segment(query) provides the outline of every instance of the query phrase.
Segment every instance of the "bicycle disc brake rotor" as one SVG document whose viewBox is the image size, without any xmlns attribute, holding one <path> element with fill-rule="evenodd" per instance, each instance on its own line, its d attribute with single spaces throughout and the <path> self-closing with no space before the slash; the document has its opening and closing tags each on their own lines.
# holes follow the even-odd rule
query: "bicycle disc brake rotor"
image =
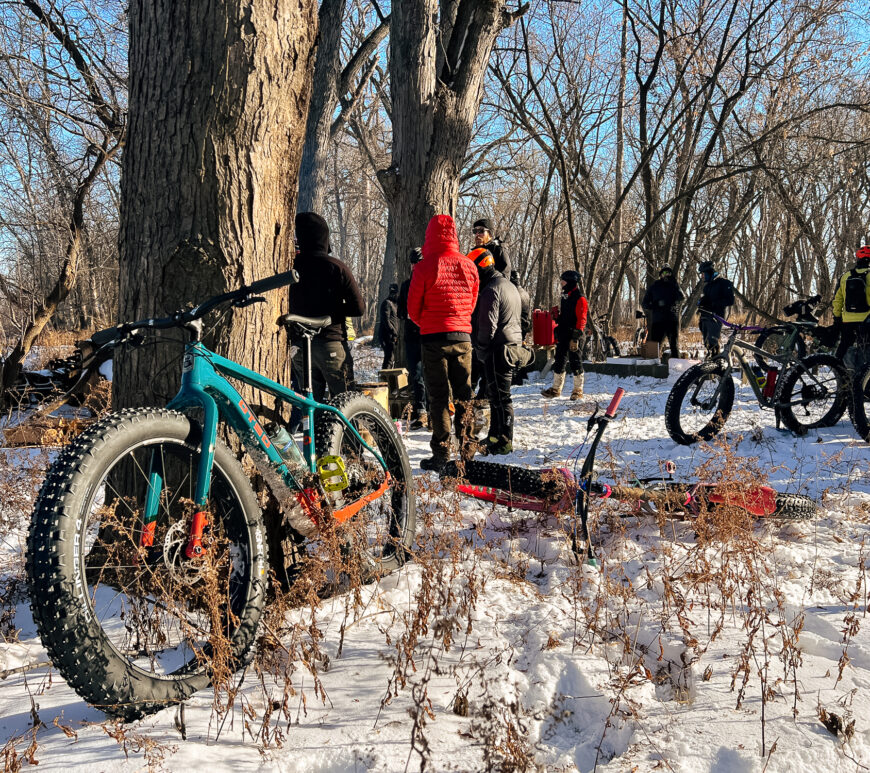
<svg viewBox="0 0 870 773">
<path fill-rule="evenodd" d="M 163 553 L 163 559 L 164 565 L 173 579 L 185 585 L 192 586 L 202 580 L 206 564 L 205 560 L 195 560 L 186 558 L 185 551 L 189 538 L 189 527 L 185 520 L 179 520 L 168 529 L 164 540 Z"/>
</svg>

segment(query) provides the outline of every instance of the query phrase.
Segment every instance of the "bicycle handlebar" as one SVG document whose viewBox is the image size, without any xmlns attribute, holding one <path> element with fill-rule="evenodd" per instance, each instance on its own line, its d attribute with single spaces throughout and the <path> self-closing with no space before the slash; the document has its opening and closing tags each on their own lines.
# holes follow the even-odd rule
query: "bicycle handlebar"
<svg viewBox="0 0 870 773">
<path fill-rule="evenodd" d="M 291 270 L 258 280 L 254 282 L 246 288 L 249 295 L 254 295 L 297 283 L 299 278 L 298 273 L 292 269 Z"/>
<path fill-rule="evenodd" d="M 201 318 L 215 308 L 226 303 L 235 303 L 254 295 L 298 283 L 298 272 L 291 270 L 261 279 L 239 289 L 210 298 L 191 309 L 177 311 L 166 317 L 160 318 L 148 318 L 132 322 L 126 322 L 113 327 L 98 331 L 90 338 L 96 342 L 102 342 L 103 346 L 117 343 L 119 338 L 140 329 L 165 329 L 182 326 Z"/>
<path fill-rule="evenodd" d="M 605 412 L 605 417 L 614 418 L 619 405 L 625 393 L 624 389 L 620 387 L 616 390 L 610 403 Z"/>
</svg>

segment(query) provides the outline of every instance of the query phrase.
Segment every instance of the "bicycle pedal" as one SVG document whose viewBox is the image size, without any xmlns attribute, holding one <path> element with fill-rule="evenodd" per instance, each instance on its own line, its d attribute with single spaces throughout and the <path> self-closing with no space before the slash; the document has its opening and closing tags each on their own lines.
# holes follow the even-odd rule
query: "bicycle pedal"
<svg viewBox="0 0 870 773">
<path fill-rule="evenodd" d="M 349 481 L 344 462 L 340 456 L 332 455 L 327 455 L 317 460 L 317 473 L 321 480 L 322 485 L 325 491 L 332 492 L 342 491 L 349 486 Z"/>
</svg>

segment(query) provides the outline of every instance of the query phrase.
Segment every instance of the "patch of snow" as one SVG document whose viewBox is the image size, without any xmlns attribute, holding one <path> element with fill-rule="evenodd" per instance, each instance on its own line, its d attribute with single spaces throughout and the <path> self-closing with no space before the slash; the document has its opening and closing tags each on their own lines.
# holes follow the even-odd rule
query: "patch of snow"
<svg viewBox="0 0 870 773">
<path fill-rule="evenodd" d="M 423 642 L 415 685 L 425 676 L 432 714 L 424 728 L 431 770 L 484 770 L 483 725 L 494 716 L 496 729 L 511 726 L 537 769 L 547 771 L 771 771 L 844 771 L 870 765 L 870 624 L 866 622 L 865 546 L 870 536 L 870 448 L 856 437 L 848 419 L 798 438 L 776 430 L 772 413 L 760 410 L 749 387 L 737 383 L 735 406 L 722 437 L 739 458 L 752 458 L 778 490 L 808 494 L 821 502 L 819 518 L 808 522 L 755 524 L 759 578 L 743 573 L 728 597 L 701 592 L 705 577 L 686 574 L 699 541 L 690 523 L 616 516 L 612 505 L 595 503 L 591 532 L 602 570 L 577 565 L 569 543 L 571 523 L 490 506 L 446 490 L 418 465 L 429 452 L 429 432 L 405 431 L 404 440 L 422 491 L 419 499 L 419 545 L 446 529 L 458 529 L 464 547 L 460 573 L 449 586 L 458 593 L 472 576 L 480 581 L 478 602 L 447 650 L 430 631 Z M 130 727 L 171 748 L 162 764 L 168 770 L 395 771 L 420 768 L 420 756 L 411 747 L 410 687 L 385 702 L 397 638 L 424 579 L 422 565 L 413 561 L 377 585 L 364 588 L 364 614 L 344 627 L 345 598 L 324 600 L 316 616 L 332 666 L 320 675 L 328 701 L 315 699 L 309 680 L 298 683 L 291 720 L 281 719 L 283 744 L 260 755 L 238 709 L 216 741 L 209 690 L 198 693 L 186 705 L 187 742 L 175 730 L 176 709 L 167 709 Z M 723 458 L 717 445 L 677 446 L 666 434 L 662 412 L 673 381 L 694 361 L 674 359 L 668 380 L 587 374 L 583 400 L 543 400 L 539 380 L 514 389 L 515 451 L 498 461 L 535 467 L 563 465 L 582 443 L 593 404 L 606 405 L 618 385 L 627 390 L 617 419 L 608 426 L 599 454 L 601 479 L 656 474 L 665 460 L 674 460 L 681 478 L 693 478 L 699 466 Z M 126 752 L 99 727 L 103 714 L 85 705 L 57 674 L 44 669 L 9 676 L 0 691 L 0 741 L 29 731 L 32 695 L 46 728 L 39 730 L 36 757 L 45 768 L 86 772 L 96 769 L 139 770 L 144 764 L 141 751 Z M 46 659 L 26 603 L 14 609 L 18 640 L 0 644 L 0 671 Z M 758 621 L 757 644 L 767 641 L 767 693 L 762 704 L 758 648 L 740 671 L 749 632 L 746 608 L 754 581 L 763 588 L 768 620 Z M 835 738 L 818 722 L 817 704 L 857 720 L 851 741 Z M 0 567 L 9 566 L 21 554 L 26 513 L 20 513 L 21 528 L 0 539 Z M 261 718 L 267 699 L 250 673 L 238 698 Z M 711 572 L 738 558 L 722 543 L 704 554 Z M 800 659 L 796 672 L 778 656 L 789 636 L 798 642 Z M 357 342 L 358 369 L 373 371 L 381 354 Z M 78 732 L 78 741 L 68 737 L 51 722 L 58 715 Z M 452 713 L 459 691 L 468 697 L 468 717 Z M 266 682 L 272 700 L 283 699 L 283 685 Z M 738 708 L 738 695 L 745 674 L 748 687 Z M 690 595 L 690 602 L 680 608 L 677 593 Z M 25 453 L 7 469 L 29 462 Z M 458 505 L 459 522 L 446 514 Z M 843 641 L 849 624 L 855 634 Z"/>
</svg>

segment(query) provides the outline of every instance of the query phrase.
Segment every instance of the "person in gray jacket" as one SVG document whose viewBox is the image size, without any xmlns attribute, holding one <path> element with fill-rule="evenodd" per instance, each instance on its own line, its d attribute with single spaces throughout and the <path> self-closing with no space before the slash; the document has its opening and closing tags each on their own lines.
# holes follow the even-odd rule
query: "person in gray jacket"
<svg viewBox="0 0 870 773">
<path fill-rule="evenodd" d="M 488 454 L 506 454 L 512 451 L 514 416 L 510 390 L 514 369 L 522 364 L 521 299 L 516 287 L 500 272 L 496 270 L 492 254 L 484 250 L 475 255 L 474 261 L 477 266 L 480 279 L 480 288 L 477 309 L 476 336 L 473 342 L 476 356 L 482 364 L 491 414 L 489 431 L 484 450 Z"/>
</svg>

